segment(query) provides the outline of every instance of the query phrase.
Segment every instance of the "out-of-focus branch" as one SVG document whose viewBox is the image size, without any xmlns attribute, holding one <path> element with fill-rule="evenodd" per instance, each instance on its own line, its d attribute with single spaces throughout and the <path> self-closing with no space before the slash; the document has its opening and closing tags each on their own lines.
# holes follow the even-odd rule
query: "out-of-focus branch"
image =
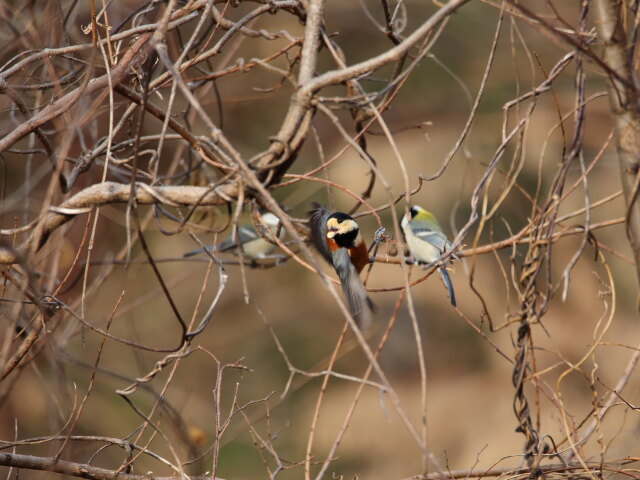
<svg viewBox="0 0 640 480">
<path fill-rule="evenodd" d="M 177 477 L 156 476 L 149 474 L 140 475 L 121 472 L 117 469 L 111 470 L 94 466 L 87 464 L 82 464 L 53 458 L 41 457 L 11 453 L 0 453 L 0 465 L 18 468 L 44 471 L 58 473 L 70 476 L 94 480 L 169 480 Z M 211 479 L 210 476 L 200 476 L 196 477 L 190 476 L 191 479 L 200 479 L 204 478 Z"/>
<path fill-rule="evenodd" d="M 325 87 L 343 82 L 377 70 L 390 63 L 398 60 L 412 48 L 416 46 L 419 41 L 432 31 L 444 20 L 470 0 L 452 0 L 443 6 L 399 44 L 381 54 L 343 69 L 329 71 L 316 77 L 303 87 L 304 92 L 309 94 Z"/>
<path fill-rule="evenodd" d="M 301 146 L 309 130 L 313 113 L 312 106 L 312 99 L 314 94 L 323 88 L 348 81 L 373 72 L 388 64 L 398 60 L 410 50 L 416 46 L 419 41 L 435 29 L 444 20 L 470 0 L 451 0 L 432 15 L 410 35 L 399 44 L 377 56 L 344 68 L 329 71 L 315 77 L 311 77 L 304 66 L 304 54 L 301 60 L 301 69 L 299 79 L 299 89 L 292 98 L 289 110 L 280 130 L 269 150 L 265 153 L 259 155 L 258 165 L 262 168 L 268 168 L 271 164 L 279 162 L 279 157 L 288 154 L 287 150 L 294 152 Z M 277 181 L 287 170 L 296 156 L 291 154 L 274 173 L 273 179 Z M 315 57 L 309 57 L 309 65 L 315 62 Z M 305 32 L 305 43 L 308 40 Z M 315 13 L 320 15 L 322 10 Z"/>
<path fill-rule="evenodd" d="M 637 276 L 640 281 L 640 206 L 637 201 L 640 184 L 640 114 L 638 102 L 638 86 L 632 58 L 627 53 L 631 47 L 628 43 L 628 38 L 622 23 L 624 3 L 613 0 L 594 0 L 594 14 L 603 46 L 604 60 L 616 76 L 610 75 L 608 84 L 610 105 L 616 136 L 616 144 L 623 189 L 626 199 L 627 211 L 626 215 L 627 233 L 635 258 Z"/>
<path fill-rule="evenodd" d="M 483 478 L 488 477 L 500 477 L 506 475 L 511 476 L 522 475 L 526 475 L 530 473 L 530 469 L 526 468 L 520 468 L 505 467 L 501 468 L 493 468 L 486 470 L 479 469 L 475 470 L 449 470 L 447 473 L 448 478 L 453 479 Z M 547 465 L 539 468 L 543 474 L 559 473 L 566 473 L 577 470 L 584 470 L 584 464 Z M 609 469 L 606 465 L 602 465 L 597 463 L 588 464 L 595 476 L 596 475 L 605 471 L 618 469 L 614 465 Z M 412 476 L 411 480 L 430 480 L 438 478 L 437 474 L 432 473 L 425 475 Z"/>
<path fill-rule="evenodd" d="M 59 473 L 81 478 L 96 480 L 166 480 L 176 477 L 156 476 L 148 474 L 142 475 L 130 474 L 88 465 L 61 460 L 56 461 L 52 458 L 40 457 L 10 453 L 0 453 L 0 465 Z M 448 472 L 448 476 L 455 479 L 464 478 L 493 477 L 502 476 L 507 474 L 516 475 L 521 475 L 529 473 L 527 468 L 515 469 L 511 467 L 495 468 L 487 470 L 456 470 Z M 583 469 L 582 464 L 567 464 L 565 465 L 548 465 L 540 468 L 545 473 L 557 473 Z M 615 471 L 618 467 L 609 468 L 598 463 L 592 464 L 593 472 L 608 471 Z M 428 480 L 440 478 L 438 473 L 432 473 L 427 475 L 413 476 L 410 478 Z M 206 478 L 210 480 L 211 476 L 190 476 L 189 478 L 198 480 Z"/>
<path fill-rule="evenodd" d="M 28 469 L 59 473 L 75 477 L 96 480 L 148 480 L 154 478 L 147 475 L 137 475 L 118 472 L 117 469 L 110 470 L 86 464 L 81 464 L 63 460 L 57 460 L 53 458 L 38 457 L 30 455 L 25 455 L 10 453 L 0 453 L 0 465 Z"/>
<path fill-rule="evenodd" d="M 79 92 L 84 95 L 90 95 L 103 90 L 109 85 L 109 74 L 105 74 L 93 80 L 80 92 L 76 88 L 35 114 L 25 122 L 19 125 L 4 137 L 0 139 L 0 152 L 5 151 L 25 136 L 35 131 L 47 122 L 58 117 L 71 108 L 80 98 Z M 143 58 L 148 48 L 148 40 L 151 34 L 146 34 L 139 37 L 126 52 L 117 66 L 112 69 L 110 73 L 112 83 L 117 84 L 124 76 L 130 67 L 139 59 Z"/>
</svg>

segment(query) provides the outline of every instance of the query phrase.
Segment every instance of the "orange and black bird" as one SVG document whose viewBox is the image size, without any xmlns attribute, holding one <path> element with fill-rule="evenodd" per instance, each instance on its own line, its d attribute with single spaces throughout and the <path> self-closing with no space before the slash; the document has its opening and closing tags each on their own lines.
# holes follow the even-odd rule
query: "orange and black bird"
<svg viewBox="0 0 640 480">
<path fill-rule="evenodd" d="M 337 212 L 331 213 L 321 205 L 314 203 L 309 213 L 311 236 L 314 245 L 321 254 L 334 268 L 339 278 L 350 308 L 350 312 L 360 327 L 364 329 L 371 324 L 372 314 L 374 307 L 358 275 L 369 262 L 369 257 L 367 248 L 360 234 L 359 227 L 353 218 L 345 213 Z"/>
</svg>

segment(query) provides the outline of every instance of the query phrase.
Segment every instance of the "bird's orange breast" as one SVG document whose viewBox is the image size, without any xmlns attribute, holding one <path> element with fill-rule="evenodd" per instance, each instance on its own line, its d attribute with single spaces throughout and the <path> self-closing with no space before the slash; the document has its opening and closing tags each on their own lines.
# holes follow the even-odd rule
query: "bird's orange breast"
<svg viewBox="0 0 640 480">
<path fill-rule="evenodd" d="M 327 236 L 326 241 L 326 243 L 328 248 L 330 252 L 333 252 L 340 248 L 341 248 L 335 241 L 333 238 L 328 238 Z"/>
<path fill-rule="evenodd" d="M 365 244 L 361 241 L 353 248 L 349 250 L 351 261 L 359 273 L 369 262 L 368 252 Z"/>
</svg>

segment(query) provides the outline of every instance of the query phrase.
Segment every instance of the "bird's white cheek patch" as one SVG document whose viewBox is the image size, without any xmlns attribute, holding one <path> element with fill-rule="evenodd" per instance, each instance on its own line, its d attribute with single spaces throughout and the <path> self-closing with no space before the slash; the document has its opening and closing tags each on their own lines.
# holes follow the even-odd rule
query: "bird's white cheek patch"
<svg viewBox="0 0 640 480">
<path fill-rule="evenodd" d="M 328 231 L 327 234 L 327 238 L 332 239 L 333 239 L 337 232 L 332 231 Z"/>
</svg>

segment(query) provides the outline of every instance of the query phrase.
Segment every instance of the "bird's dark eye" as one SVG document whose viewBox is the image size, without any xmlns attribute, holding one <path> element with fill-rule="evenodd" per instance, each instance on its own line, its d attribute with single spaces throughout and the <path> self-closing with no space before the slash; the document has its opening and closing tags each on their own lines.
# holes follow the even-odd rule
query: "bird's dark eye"
<svg viewBox="0 0 640 480">
<path fill-rule="evenodd" d="M 339 219 L 337 220 L 338 224 L 340 224 L 344 221 L 341 219 Z"/>
</svg>

